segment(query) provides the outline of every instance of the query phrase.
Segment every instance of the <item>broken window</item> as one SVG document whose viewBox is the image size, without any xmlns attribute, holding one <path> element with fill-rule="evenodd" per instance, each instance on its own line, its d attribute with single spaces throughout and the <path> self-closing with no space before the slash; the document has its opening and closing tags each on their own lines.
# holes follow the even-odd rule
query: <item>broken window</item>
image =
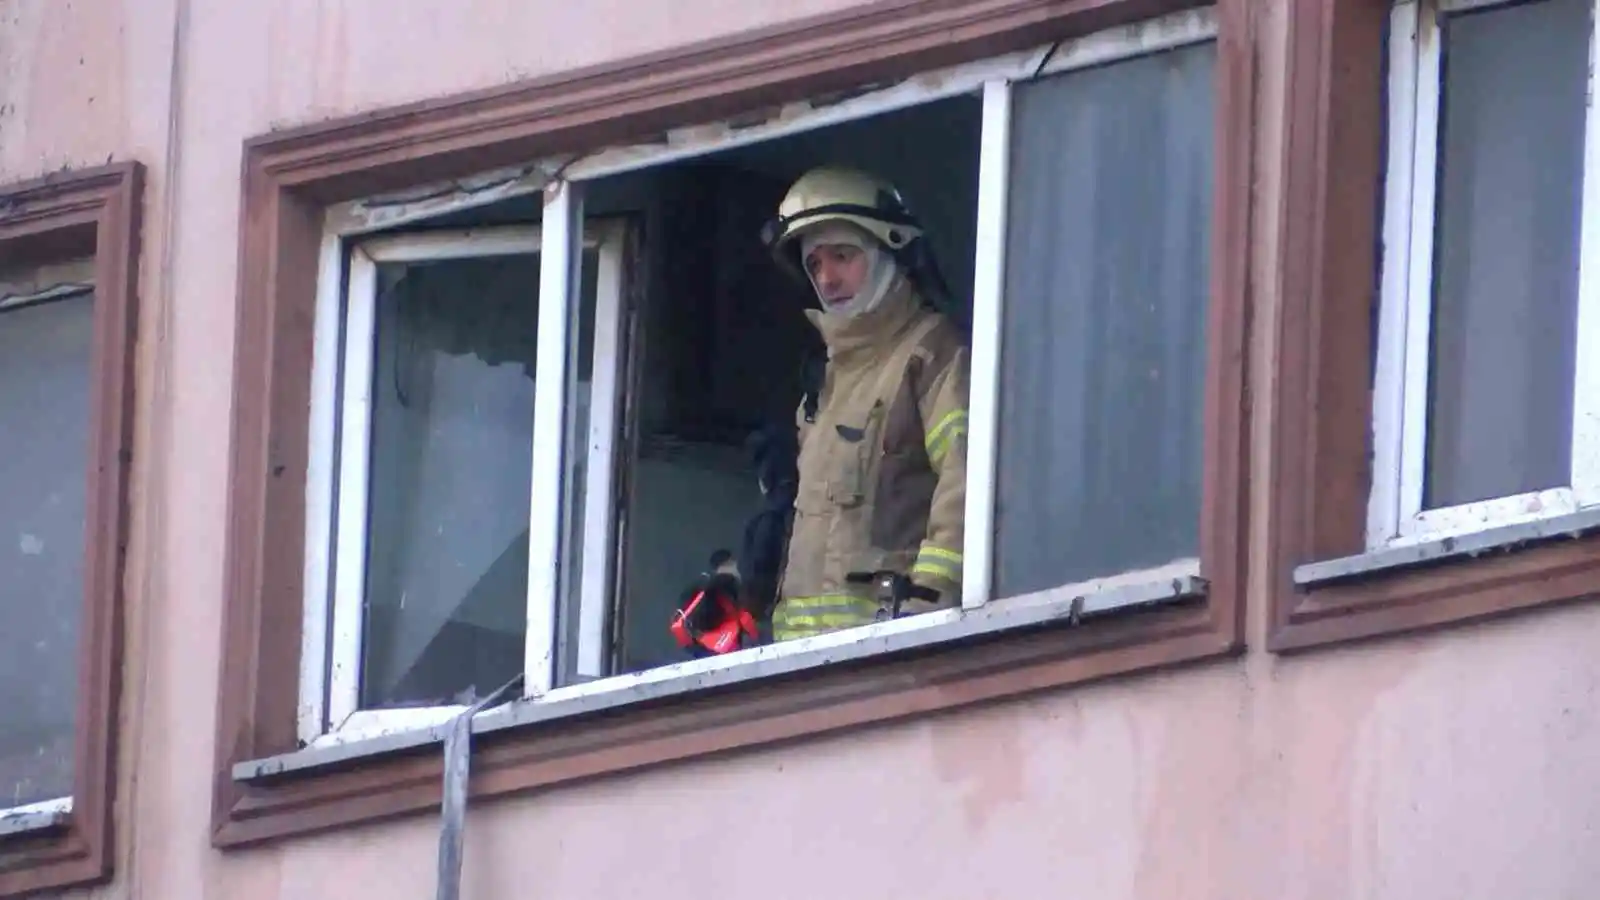
<svg viewBox="0 0 1600 900">
<path fill-rule="evenodd" d="M 1368 542 L 1375 547 L 1571 513 L 1600 501 L 1600 387 L 1583 363 L 1600 345 L 1600 322 L 1590 244 L 1599 236 L 1591 221 L 1598 207 L 1590 168 L 1592 7 L 1581 0 L 1532 0 L 1518 3 L 1403 2 L 1394 8 L 1391 31 L 1390 126 L 1385 250 L 1374 407 L 1375 467 Z"/>
<path fill-rule="evenodd" d="M 0 526 L 6 530 L 0 545 L 0 690 L 0 811 L 68 804 L 73 790 L 74 738 L 78 706 L 79 623 L 85 592 L 86 476 L 88 469 L 94 315 L 93 260 L 17 271 L 0 271 L 0 461 Z"/>
<path fill-rule="evenodd" d="M 368 720 L 410 721 L 477 699 L 521 674 L 527 662 L 530 509 L 560 505 L 552 490 L 533 488 L 534 411 L 540 344 L 540 237 L 536 227 L 506 226 L 465 230 L 433 229 L 357 242 L 349 250 L 340 381 L 336 545 L 332 554 L 333 651 L 326 704 L 330 721 L 347 725 Z M 593 242 L 581 254 L 591 289 L 582 299 L 574 337 L 592 332 L 594 274 L 606 249 Z M 574 365 L 575 412 L 585 407 L 593 361 L 583 352 Z M 568 486 L 582 480 L 582 455 L 569 454 Z"/>
<path fill-rule="evenodd" d="M 335 742 L 440 720 L 520 676 L 525 696 L 548 699 L 623 690 L 691 658 L 670 629 L 687 587 L 712 568 L 714 551 L 738 552 L 764 497 L 748 438 L 765 427 L 794 428 L 807 378 L 826 350 L 806 311 L 819 303 L 811 286 L 783 271 L 759 237 L 792 182 L 819 165 L 859 169 L 892 180 L 924 229 L 933 264 L 918 281 L 925 301 L 956 325 L 972 386 L 963 546 L 941 557 L 960 589 L 960 607 L 774 644 L 764 626 L 755 650 L 728 655 L 726 666 L 932 628 L 1003 629 L 1099 610 L 1192 597 L 1203 590 L 1198 561 L 1210 288 L 1215 23 L 1204 9 L 783 110 L 762 124 L 689 129 L 653 145 L 612 148 L 509 175 L 342 207 L 324 253 L 313 396 L 302 738 Z"/>
</svg>

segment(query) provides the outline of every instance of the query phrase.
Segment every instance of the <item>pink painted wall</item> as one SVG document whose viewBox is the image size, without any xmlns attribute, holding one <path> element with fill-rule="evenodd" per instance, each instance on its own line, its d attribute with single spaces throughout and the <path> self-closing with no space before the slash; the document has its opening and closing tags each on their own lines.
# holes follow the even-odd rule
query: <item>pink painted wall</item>
<svg viewBox="0 0 1600 900">
<path fill-rule="evenodd" d="M 1045 694 L 1032 699 L 702 763 L 678 765 L 472 810 L 464 896 L 478 900 L 542 897 L 608 898 L 1041 897 L 1242 900 L 1587 898 L 1600 895 L 1600 605 L 1582 604 L 1496 623 L 1280 660 L 1255 650 L 1245 659 Z M 149 165 L 137 458 L 116 882 L 83 896 L 161 900 L 385 900 L 431 896 L 437 823 L 428 817 L 225 855 L 209 848 L 209 768 L 212 757 L 241 140 L 267 129 L 514 79 L 848 5 L 847 0 L 590 0 L 265 0 L 191 4 L 178 0 L 3 0 L 0 4 L 0 183 L 117 156 Z M 1261 160 L 1279 159 L 1283 3 L 1263 0 Z M 1277 172 L 1260 172 L 1256 353 L 1271 354 Z M 726 882 L 703 887 L 691 853 L 719 840 L 740 867 Z M 1261 632 L 1261 602 L 1253 603 L 1252 635 Z"/>
</svg>

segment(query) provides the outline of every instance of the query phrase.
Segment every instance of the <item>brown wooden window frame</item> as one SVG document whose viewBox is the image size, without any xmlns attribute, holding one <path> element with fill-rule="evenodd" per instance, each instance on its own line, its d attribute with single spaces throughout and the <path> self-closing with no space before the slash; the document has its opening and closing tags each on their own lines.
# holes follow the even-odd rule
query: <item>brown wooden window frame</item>
<svg viewBox="0 0 1600 900">
<path fill-rule="evenodd" d="M 1268 648 L 1280 652 L 1458 623 L 1600 593 L 1600 538 L 1537 527 L 1442 541 L 1397 553 L 1365 550 L 1371 474 L 1372 371 L 1384 174 L 1386 24 L 1392 7 L 1388 0 L 1296 0 L 1291 4 L 1284 153 L 1279 314 L 1273 336 L 1277 343 L 1269 394 L 1272 472 L 1267 526 L 1272 594 Z"/>
<path fill-rule="evenodd" d="M 296 750 L 308 419 L 316 280 L 324 210 L 331 204 L 550 156 L 646 138 L 663 130 L 1033 46 L 1200 5 L 1189 1 L 887 0 L 858 9 L 530 82 L 262 136 L 245 146 L 223 660 L 214 787 L 213 842 L 237 846 L 435 808 L 440 800 L 441 758 L 436 745 L 279 775 L 236 780 L 235 766 Z M 1036 631 L 862 661 L 805 674 L 650 702 L 533 729 L 513 729 L 476 738 L 471 796 L 484 798 L 706 754 L 810 735 L 1234 652 L 1241 648 L 1247 419 L 1244 389 L 1251 153 L 1254 138 L 1253 13 L 1247 0 L 1218 3 L 1217 135 L 1201 548 L 1207 600 L 1075 628 Z"/>
<path fill-rule="evenodd" d="M 31 828 L 0 836 L 0 897 L 31 895 L 35 892 L 104 882 L 111 875 L 113 858 L 116 731 L 122 660 L 123 574 L 128 531 L 128 471 L 131 456 L 137 287 L 143 169 L 139 163 L 129 162 L 56 174 L 40 179 L 0 186 L 0 265 L 12 267 L 93 255 L 95 288 L 94 342 L 85 547 L 84 590 L 78 654 L 79 697 L 74 740 L 72 811 Z"/>
</svg>

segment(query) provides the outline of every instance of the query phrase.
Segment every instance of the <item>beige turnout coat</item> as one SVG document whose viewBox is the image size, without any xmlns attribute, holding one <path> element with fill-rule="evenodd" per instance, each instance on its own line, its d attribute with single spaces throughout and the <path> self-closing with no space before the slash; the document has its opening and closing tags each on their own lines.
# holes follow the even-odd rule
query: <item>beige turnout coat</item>
<svg viewBox="0 0 1600 900">
<path fill-rule="evenodd" d="M 871 586 L 847 582 L 850 572 L 899 571 L 940 592 L 940 602 L 910 601 L 901 613 L 960 605 L 967 442 L 968 350 L 962 333 L 943 315 L 925 306 L 909 284 L 902 281 L 870 312 L 839 324 L 815 309 L 808 313 L 827 344 L 829 359 L 813 422 L 797 414 L 800 441 L 799 476 L 794 523 L 773 622 L 775 640 L 788 640 L 865 624 L 881 616 Z"/>
</svg>

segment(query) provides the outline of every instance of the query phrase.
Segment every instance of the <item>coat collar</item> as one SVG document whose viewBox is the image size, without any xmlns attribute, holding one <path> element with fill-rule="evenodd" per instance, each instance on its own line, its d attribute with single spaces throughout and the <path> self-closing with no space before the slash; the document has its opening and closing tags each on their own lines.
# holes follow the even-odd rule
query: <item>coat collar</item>
<svg viewBox="0 0 1600 900">
<path fill-rule="evenodd" d="M 807 317 L 818 330 L 828 348 L 830 361 L 838 363 L 856 355 L 856 351 L 884 345 L 908 328 L 921 310 L 921 300 L 908 279 L 901 277 L 891 288 L 879 305 L 871 311 L 851 319 L 841 321 L 815 308 L 806 311 Z"/>
</svg>

